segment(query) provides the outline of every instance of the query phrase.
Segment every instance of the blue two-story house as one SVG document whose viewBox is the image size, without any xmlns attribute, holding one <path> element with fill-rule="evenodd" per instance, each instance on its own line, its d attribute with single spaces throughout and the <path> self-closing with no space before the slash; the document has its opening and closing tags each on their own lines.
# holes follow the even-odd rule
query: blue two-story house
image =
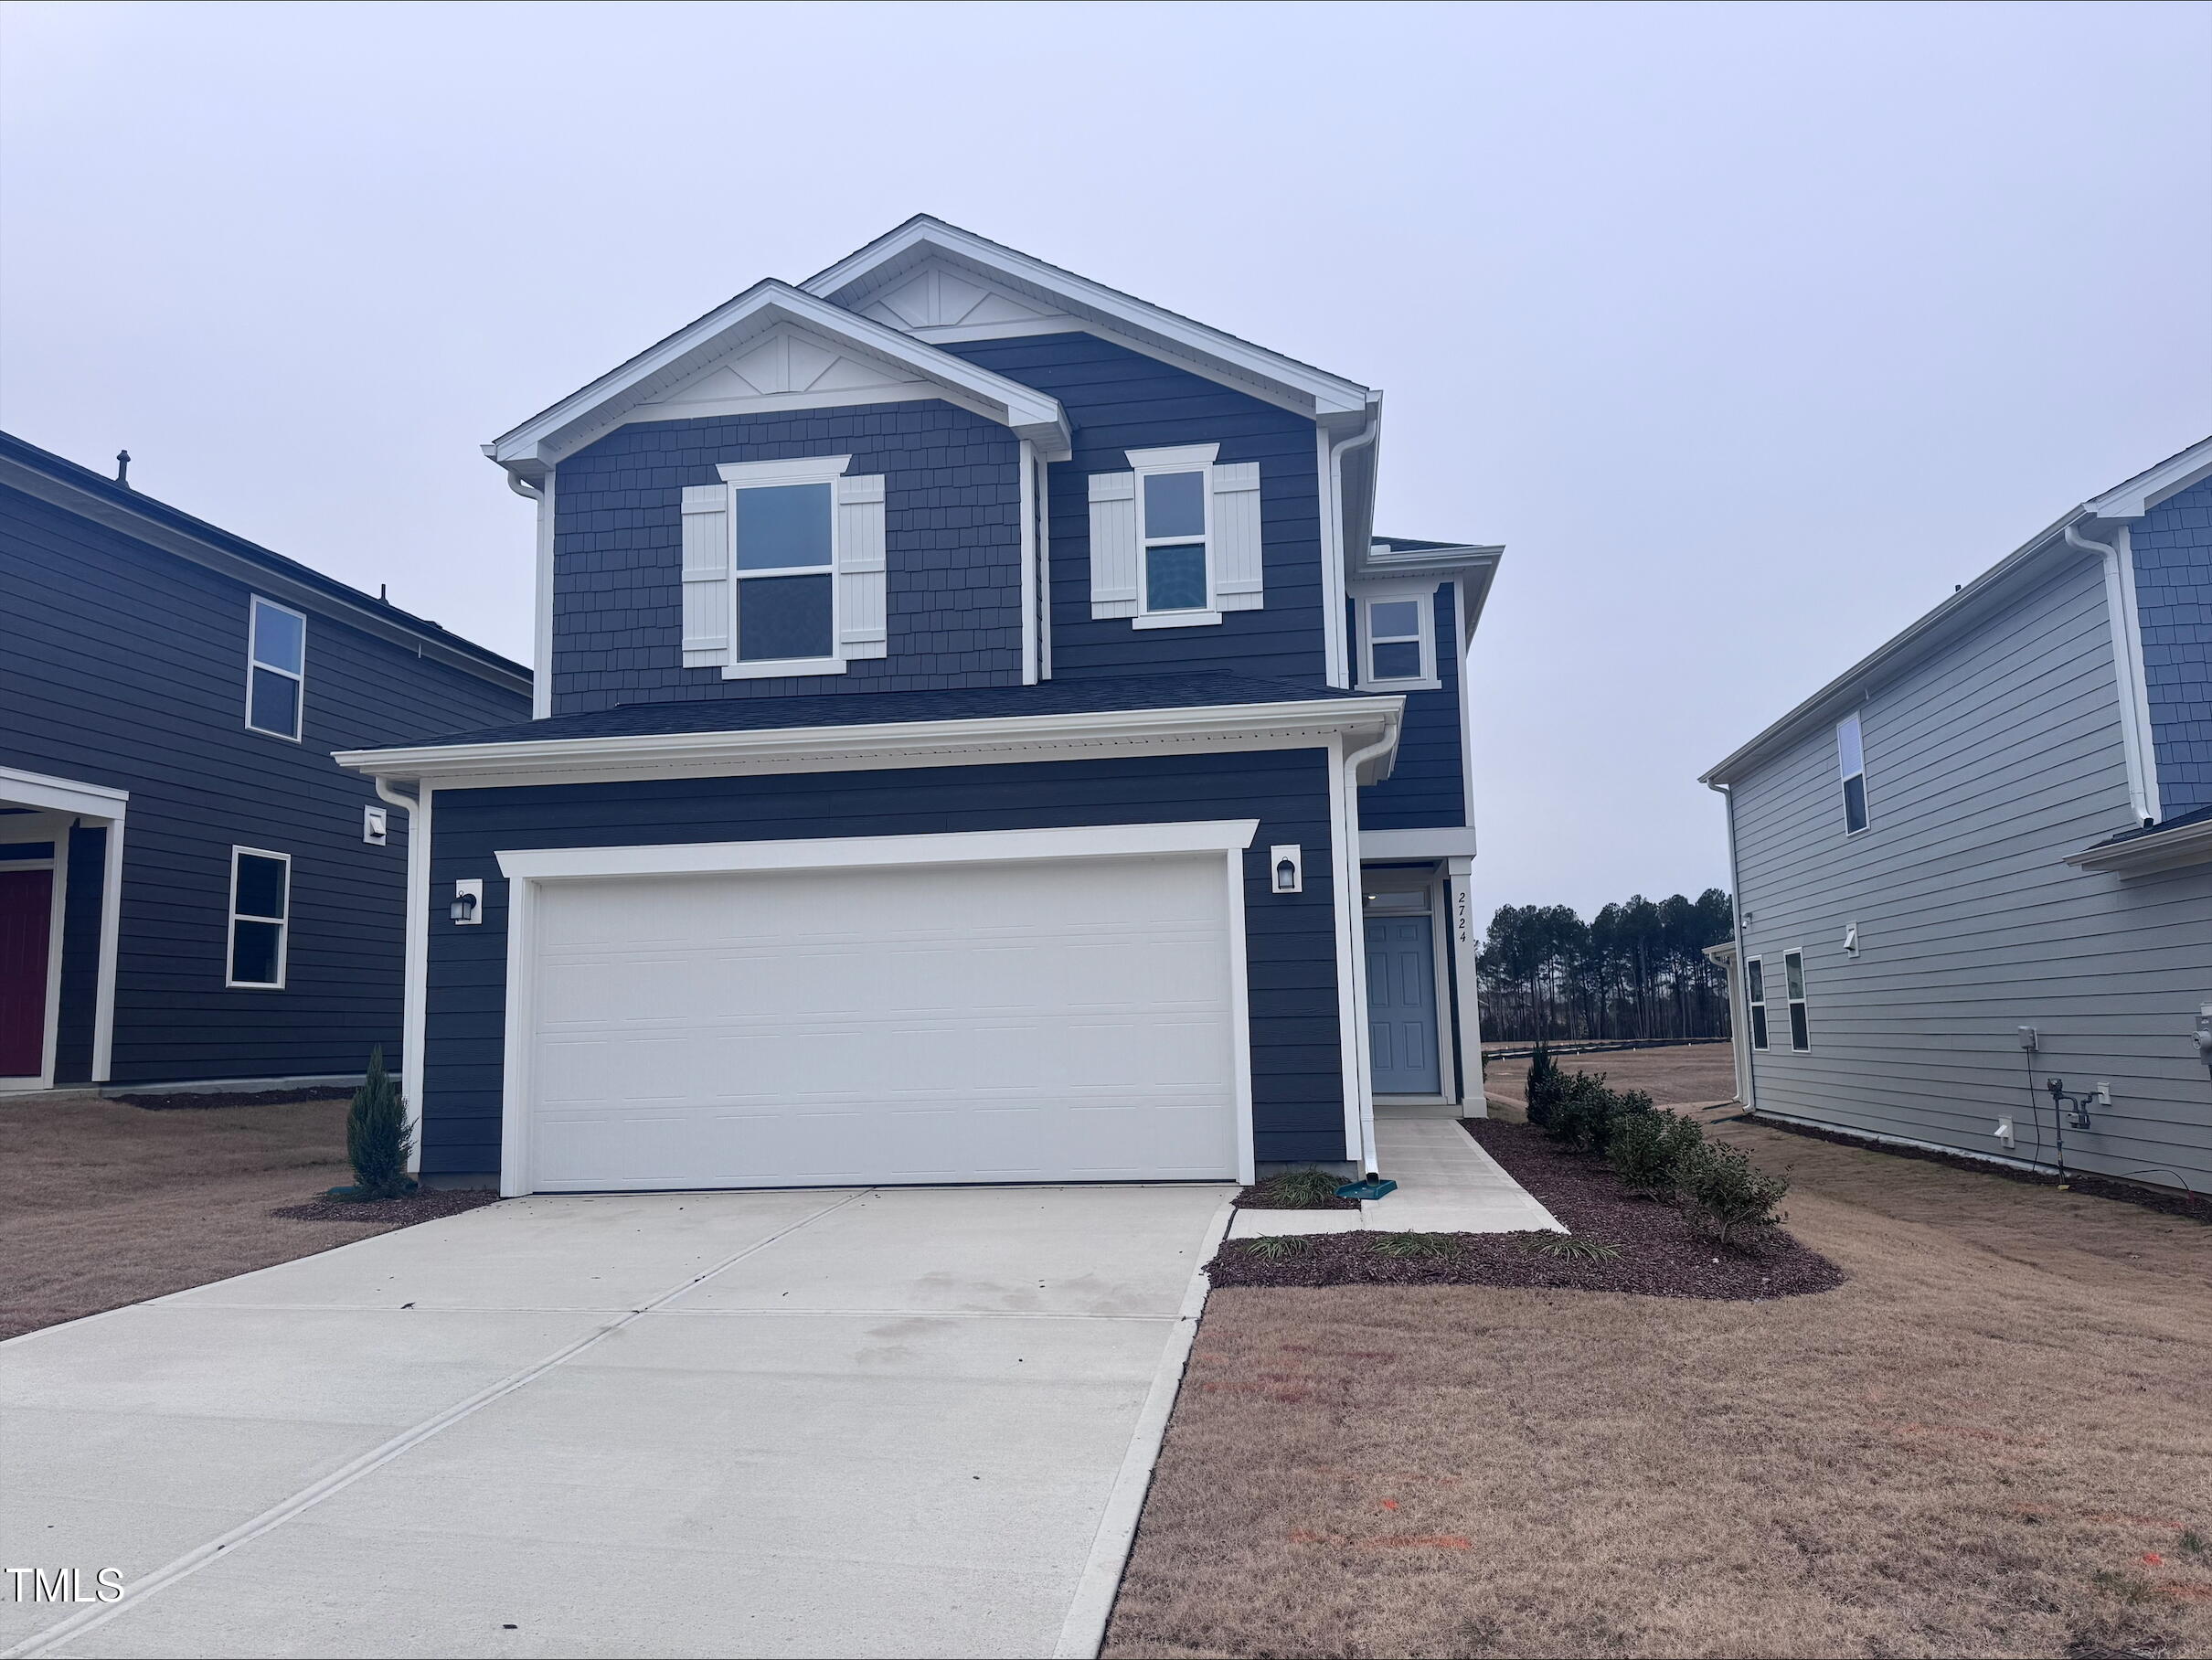
<svg viewBox="0 0 2212 1660">
<path fill-rule="evenodd" d="M 877 1183 L 1243 1178 L 1278 1164 L 1373 1165 L 1375 1103 L 1479 1113 L 1464 658 L 1500 549 L 1373 536 L 1379 393 L 926 217 L 915 218 L 801 285 L 763 281 L 485 447 L 538 513 L 535 718 L 416 745 L 342 754 L 414 816 L 406 1084 L 427 1179 L 529 1191 Z"/>
<path fill-rule="evenodd" d="M 527 715 L 528 671 L 429 622 L 22 440 L 0 433 L 0 1093 L 86 1087 L 338 1082 L 359 1075 L 373 1046 L 397 1054 L 401 1034 L 407 825 L 367 781 L 335 765 L 331 751 Z"/>
</svg>

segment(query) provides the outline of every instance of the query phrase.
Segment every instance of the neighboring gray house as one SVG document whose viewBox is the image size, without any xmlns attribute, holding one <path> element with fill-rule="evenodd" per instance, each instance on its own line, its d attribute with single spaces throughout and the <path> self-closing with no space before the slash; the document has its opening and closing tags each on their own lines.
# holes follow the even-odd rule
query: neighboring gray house
<svg viewBox="0 0 2212 1660">
<path fill-rule="evenodd" d="M 2212 438 L 2075 509 L 1714 767 L 1702 780 L 1726 796 L 1739 925 L 1731 972 L 1739 1094 L 1760 1115 L 2010 1161 L 2080 1169 L 2202 1192 L 2212 1187 Z"/>
</svg>

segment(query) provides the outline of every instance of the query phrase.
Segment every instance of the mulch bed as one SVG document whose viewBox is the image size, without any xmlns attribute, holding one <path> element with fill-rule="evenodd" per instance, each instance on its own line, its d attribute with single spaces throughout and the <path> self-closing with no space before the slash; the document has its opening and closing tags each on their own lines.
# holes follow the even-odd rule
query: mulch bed
<svg viewBox="0 0 2212 1660">
<path fill-rule="evenodd" d="M 373 1226 L 404 1226 L 454 1215 L 499 1201 L 499 1195 L 490 1189 L 426 1189 L 395 1199 L 355 1202 L 319 1197 L 309 1202 L 278 1208 L 269 1212 L 273 1218 L 308 1221 L 344 1221 Z"/>
<path fill-rule="evenodd" d="M 1921 1161 L 2022 1184 L 2071 1191 L 2130 1204 L 2212 1226 L 2212 1205 L 2204 1195 L 2153 1187 L 2123 1179 L 2072 1172 L 2063 1179 L 2052 1172 L 2020 1168 L 1967 1155 L 1881 1142 L 1865 1136 L 1745 1112 L 1739 1119 L 1760 1127 L 1897 1157 Z"/>
<path fill-rule="evenodd" d="M 1532 1126 L 1477 1119 L 1462 1126 L 1577 1237 L 1602 1240 L 1623 1253 L 1613 1261 L 1591 1261 L 1542 1255 L 1530 1247 L 1560 1236 L 1546 1232 L 1431 1235 L 1443 1252 L 1433 1256 L 1392 1256 L 1382 1246 L 1392 1235 L 1363 1231 L 1303 1236 L 1306 1243 L 1278 1258 L 1260 1255 L 1246 1240 L 1227 1243 L 1207 1269 L 1215 1286 L 1443 1285 L 1481 1284 L 1520 1288 L 1610 1291 L 1665 1297 L 1755 1301 L 1827 1291 L 1843 1282 L 1843 1271 L 1778 1228 L 1747 1250 L 1722 1248 L 1701 1236 L 1675 1207 L 1629 1197 L 1602 1160 L 1564 1152 Z"/>
<path fill-rule="evenodd" d="M 268 1104 L 283 1104 L 350 1099 L 356 1091 L 352 1086 L 325 1086 L 301 1089 L 220 1091 L 184 1091 L 145 1094 L 123 1094 L 110 1098 L 122 1103 L 151 1111 L 197 1110 Z"/>
</svg>

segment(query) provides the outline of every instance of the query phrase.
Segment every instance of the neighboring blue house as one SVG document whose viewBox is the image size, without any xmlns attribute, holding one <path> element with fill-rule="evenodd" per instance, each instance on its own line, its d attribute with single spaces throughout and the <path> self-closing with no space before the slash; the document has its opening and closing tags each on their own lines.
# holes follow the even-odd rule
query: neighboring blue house
<svg viewBox="0 0 2212 1660">
<path fill-rule="evenodd" d="M 335 765 L 330 751 L 527 715 L 528 672 L 432 624 L 16 438 L 0 433 L 0 1091 L 218 1081 L 334 1081 L 359 1075 L 373 1044 L 399 1053 L 407 833 L 368 783 Z"/>
<path fill-rule="evenodd" d="M 533 721 L 339 757 L 415 805 L 407 1083 L 429 1180 L 533 1190 L 907 1182 L 1235 1178 L 1280 1163 L 1372 1164 L 1374 1103 L 1479 1115 L 1464 660 L 1500 549 L 1372 537 L 1379 393 L 925 217 L 914 219 L 800 286 L 764 281 L 486 447 L 538 509 L 537 700 Z"/>
<path fill-rule="evenodd" d="M 1739 926 L 1733 974 L 1739 1091 L 1758 1113 L 1899 1142 L 2204 1191 L 2212 1187 L 2212 438 L 2077 507 L 1717 765 L 1706 780 L 1727 794 Z"/>
</svg>

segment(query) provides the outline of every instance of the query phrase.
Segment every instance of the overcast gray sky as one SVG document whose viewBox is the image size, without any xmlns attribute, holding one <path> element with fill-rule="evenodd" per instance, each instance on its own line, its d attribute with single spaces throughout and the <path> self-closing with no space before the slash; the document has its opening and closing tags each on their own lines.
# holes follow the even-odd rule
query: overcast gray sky
<svg viewBox="0 0 2212 1660">
<path fill-rule="evenodd" d="M 2212 431 L 2212 8 L 2205 5 L 7 5 L 0 21 L 0 422 L 89 465 L 128 445 L 144 490 L 521 657 L 528 648 L 530 515 L 476 446 L 765 274 L 797 280 L 922 209 L 1388 391 L 1380 530 L 1508 544 L 1476 652 L 1484 901 L 1575 903 L 1725 881 L 1721 817 L 1696 772 L 2074 503 Z"/>
</svg>

